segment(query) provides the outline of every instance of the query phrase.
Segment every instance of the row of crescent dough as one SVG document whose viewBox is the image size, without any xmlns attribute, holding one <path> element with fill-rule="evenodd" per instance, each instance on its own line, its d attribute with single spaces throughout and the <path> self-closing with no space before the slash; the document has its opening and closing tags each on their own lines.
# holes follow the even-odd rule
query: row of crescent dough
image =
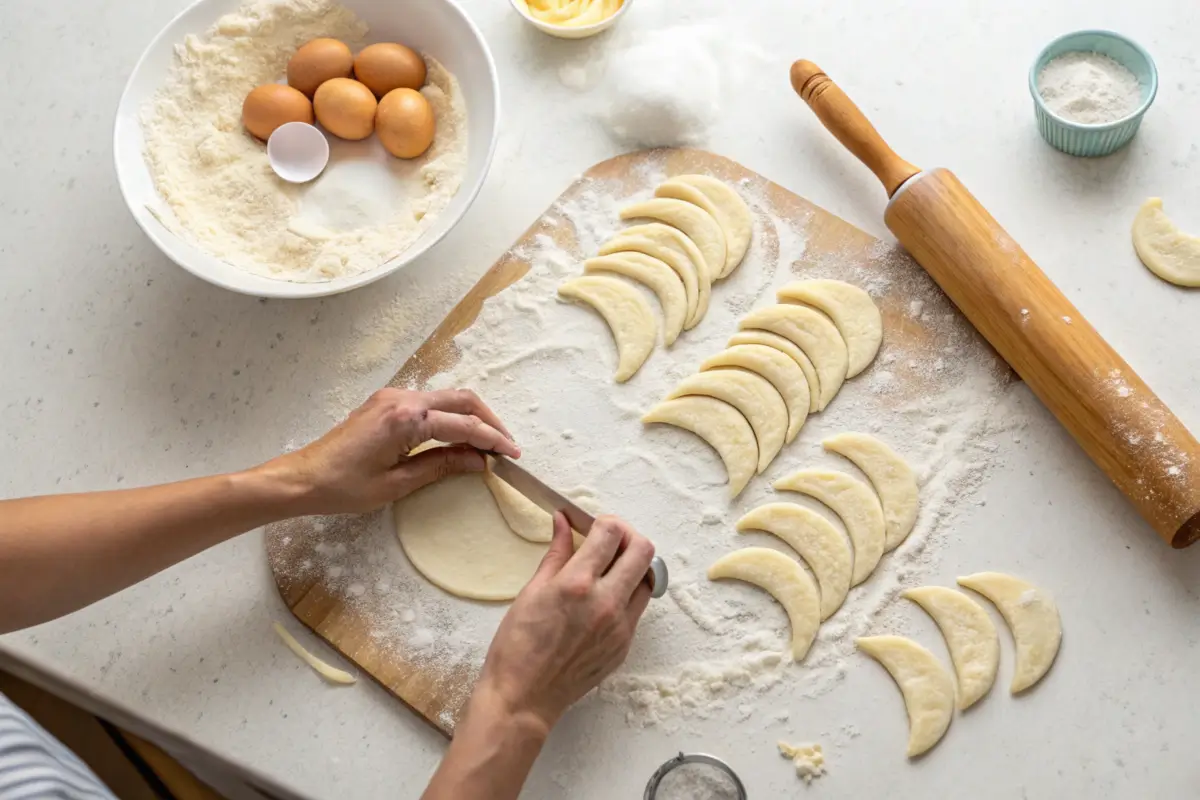
<svg viewBox="0 0 1200 800">
<path fill-rule="evenodd" d="M 664 423 L 685 429 L 704 439 L 719 453 L 728 473 L 732 496 L 737 497 L 755 474 L 764 472 L 785 444 L 796 438 L 809 413 L 822 411 L 834 399 L 846 379 L 860 374 L 873 361 L 882 341 L 882 317 L 867 291 L 842 281 L 820 279 L 791 283 L 777 291 L 778 304 L 753 311 L 739 322 L 739 331 L 729 342 L 728 349 L 702 363 L 700 372 L 684 380 L 673 392 L 644 416 L 643 423 Z"/>
<path fill-rule="evenodd" d="M 999 663 L 999 640 L 995 626 L 984 609 L 965 594 L 939 585 L 906 590 L 902 595 L 920 605 L 934 620 L 947 643 L 957 680 L 957 691 L 948 671 L 930 651 L 909 638 L 888 635 L 858 638 L 855 645 L 885 667 L 903 695 L 909 721 L 908 757 L 918 756 L 933 747 L 948 730 L 955 706 L 964 711 L 988 692 L 994 683 Z M 1046 592 L 1014 576 L 995 572 L 985 572 L 959 578 L 957 583 L 987 598 L 998 609 L 1010 629 L 1015 647 L 1015 670 L 1010 690 L 1014 695 L 1036 684 L 1051 668 L 1063 637 L 1057 605 Z"/>
<path fill-rule="evenodd" d="M 709 580 L 736 579 L 751 583 L 767 591 L 786 609 L 791 625 L 791 652 L 795 661 L 803 660 L 815 638 L 820 624 L 834 614 L 844 601 L 850 588 L 859 585 L 874 571 L 883 553 L 894 549 L 909 535 L 915 523 L 919 501 L 916 479 L 908 463 L 886 444 L 867 434 L 848 432 L 823 440 L 823 447 L 850 460 L 870 479 L 871 487 L 844 472 L 820 469 L 803 469 L 775 482 L 774 488 L 806 494 L 830 508 L 843 522 L 851 543 L 822 515 L 795 503 L 775 502 L 755 508 L 737 521 L 738 532 L 758 530 L 770 533 L 794 550 L 811 570 L 812 576 L 794 559 L 777 550 L 761 547 L 742 548 L 719 559 L 708 570 Z"/>
<path fill-rule="evenodd" d="M 731 187 L 707 175 L 680 175 L 658 185 L 653 199 L 627 206 L 619 212 L 622 219 L 644 218 L 656 221 L 625 228 L 600 248 L 598 256 L 584 261 L 585 275 L 566 282 L 559 289 L 559 297 L 588 304 L 598 311 L 611 329 L 618 351 L 617 383 L 629 380 L 648 358 L 657 340 L 658 323 L 649 303 L 636 288 L 620 278 L 628 278 L 651 289 L 662 307 L 664 345 L 670 347 L 682 332 L 694 328 L 708 311 L 713 283 L 729 276 L 741 263 L 750 244 L 753 222 L 749 207 Z"/>
</svg>

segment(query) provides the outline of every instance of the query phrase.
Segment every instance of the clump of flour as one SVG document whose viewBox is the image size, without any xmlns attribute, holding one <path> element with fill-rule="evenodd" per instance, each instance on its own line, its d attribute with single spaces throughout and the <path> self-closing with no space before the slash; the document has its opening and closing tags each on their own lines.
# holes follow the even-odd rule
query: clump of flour
<svg viewBox="0 0 1200 800">
<path fill-rule="evenodd" d="M 745 76 L 751 61 L 762 60 L 761 55 L 732 40 L 725 31 L 712 24 L 675 25 L 641 35 L 625 47 L 614 50 L 608 55 L 601 83 L 603 109 L 599 116 L 614 139 L 624 145 L 642 147 L 697 145 L 706 139 L 710 129 L 721 117 L 723 100 Z M 582 88 L 589 83 L 594 64 L 567 64 L 559 70 L 560 80 L 569 87 Z"/>
<path fill-rule="evenodd" d="M 251 273 L 300 282 L 315 282 L 356 275 L 376 267 L 406 250 L 432 223 L 459 189 L 465 169 L 467 148 L 466 106 L 455 78 L 436 60 L 427 56 L 428 84 L 421 90 L 432 107 L 438 124 L 434 143 L 422 157 L 402 162 L 387 155 L 376 141 L 342 142 L 331 137 L 332 158 L 325 173 L 309 185 L 290 184 L 277 177 L 270 168 L 264 146 L 242 129 L 241 112 L 244 96 L 257 85 L 279 81 L 294 50 L 315 37 L 336 37 L 356 50 L 364 44 L 368 29 L 351 11 L 332 0 L 253 0 L 221 18 L 204 35 L 189 35 L 176 47 L 175 60 L 162 87 L 141 112 L 145 160 L 163 204 L 149 207 L 150 212 L 174 233 L 194 242 L 201 250 Z"/>
<path fill-rule="evenodd" d="M 721 77 L 717 62 L 704 42 L 685 29 L 669 29 L 651 35 L 612 59 L 605 81 L 608 107 L 604 117 L 611 134 L 625 145 L 648 147 L 674 145 L 692 145 L 700 143 L 720 112 Z"/>
</svg>

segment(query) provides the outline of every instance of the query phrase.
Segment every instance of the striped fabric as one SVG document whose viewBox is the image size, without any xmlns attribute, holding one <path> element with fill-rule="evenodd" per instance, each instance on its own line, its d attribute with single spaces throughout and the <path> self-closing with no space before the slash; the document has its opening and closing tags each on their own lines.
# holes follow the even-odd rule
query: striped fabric
<svg viewBox="0 0 1200 800">
<path fill-rule="evenodd" d="M 0 800 L 116 800 L 113 796 L 85 764 L 68 749 L 0 693 Z"/>
</svg>

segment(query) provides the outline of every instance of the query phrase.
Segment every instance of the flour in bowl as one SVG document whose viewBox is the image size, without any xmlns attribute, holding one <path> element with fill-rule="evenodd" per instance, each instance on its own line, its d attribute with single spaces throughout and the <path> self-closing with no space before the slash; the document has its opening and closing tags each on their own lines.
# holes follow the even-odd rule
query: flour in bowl
<svg viewBox="0 0 1200 800">
<path fill-rule="evenodd" d="M 362 142 L 345 142 L 330 136 L 332 158 L 324 175 L 307 185 L 282 182 L 270 169 L 265 146 L 244 131 L 241 121 L 242 100 L 253 87 L 279 80 L 297 47 L 316 37 L 341 39 L 356 52 L 364 44 L 369 28 L 348 9 L 330 0 L 251 0 L 201 35 L 190 35 L 176 47 L 176 58 L 163 86 L 141 112 L 146 162 L 157 189 L 170 213 L 150 209 L 169 229 L 215 257 L 255 274 L 296 282 L 318 282 L 361 274 L 404 252 L 448 205 L 461 184 L 467 159 L 467 111 L 456 79 L 437 60 L 425 55 L 429 78 L 422 92 L 433 108 L 437 127 L 433 146 L 419 158 L 404 161 L 387 156 L 374 137 Z"/>
</svg>

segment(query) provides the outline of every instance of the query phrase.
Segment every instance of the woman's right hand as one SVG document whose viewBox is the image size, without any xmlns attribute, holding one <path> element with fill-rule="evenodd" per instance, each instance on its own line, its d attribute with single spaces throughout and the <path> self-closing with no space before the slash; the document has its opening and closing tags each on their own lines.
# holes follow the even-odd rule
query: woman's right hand
<svg viewBox="0 0 1200 800">
<path fill-rule="evenodd" d="M 480 702 L 500 703 L 504 711 L 533 722 L 548 732 L 568 708 L 625 661 L 635 629 L 650 599 L 650 587 L 645 578 L 655 546 L 621 519 L 607 515 L 597 519 L 580 549 L 574 552 L 572 531 L 562 513 L 554 515 L 554 539 L 537 572 L 504 617 L 490 647 L 476 691 Z"/>
</svg>

